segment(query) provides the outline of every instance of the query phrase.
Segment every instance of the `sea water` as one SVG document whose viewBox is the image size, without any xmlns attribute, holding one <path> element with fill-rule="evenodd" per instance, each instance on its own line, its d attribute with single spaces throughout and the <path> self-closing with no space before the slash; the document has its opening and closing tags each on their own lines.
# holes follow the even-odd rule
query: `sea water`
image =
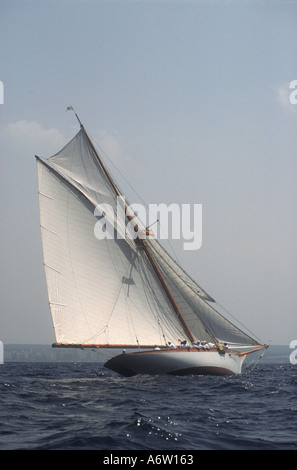
<svg viewBox="0 0 297 470">
<path fill-rule="evenodd" d="M 0 450 L 104 450 L 108 451 L 137 450 L 189 451 L 223 449 L 234 450 L 259 449 L 297 449 L 297 366 L 289 363 L 262 363 L 243 371 L 242 375 L 230 377 L 196 376 L 136 376 L 129 378 L 121 377 L 97 363 L 27 363 L 10 362 L 0 365 Z"/>
</svg>

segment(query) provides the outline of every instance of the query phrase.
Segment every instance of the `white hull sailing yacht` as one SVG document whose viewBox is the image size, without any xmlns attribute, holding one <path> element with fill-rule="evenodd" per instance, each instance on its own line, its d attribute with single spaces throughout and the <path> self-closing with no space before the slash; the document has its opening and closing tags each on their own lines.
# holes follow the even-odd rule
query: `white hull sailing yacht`
<svg viewBox="0 0 297 470">
<path fill-rule="evenodd" d="M 113 358 L 106 363 L 106 367 L 124 376 L 132 376 L 138 374 L 160 375 L 158 374 L 181 375 L 237 375 L 241 373 L 241 369 L 245 356 L 239 353 L 229 351 L 228 353 L 220 352 L 215 348 L 206 351 L 193 348 L 186 349 L 181 348 L 177 349 L 169 349 L 148 351 L 146 352 L 124 353 Z"/>
<path fill-rule="evenodd" d="M 129 376 L 137 374 L 210 374 L 214 375 L 239 374 L 245 357 L 249 353 L 267 347 L 224 317 L 216 307 L 216 303 L 181 267 L 151 234 L 130 208 L 81 122 L 75 112 L 81 128 L 66 146 L 47 160 L 37 156 L 38 186 L 43 257 L 49 303 L 56 340 L 53 347 L 94 348 L 117 348 L 125 351 L 105 362 L 106 367 L 122 375 Z M 105 221 L 106 236 L 96 236 L 96 223 Z M 118 217 L 119 206 L 123 209 L 124 217 Z"/>
</svg>

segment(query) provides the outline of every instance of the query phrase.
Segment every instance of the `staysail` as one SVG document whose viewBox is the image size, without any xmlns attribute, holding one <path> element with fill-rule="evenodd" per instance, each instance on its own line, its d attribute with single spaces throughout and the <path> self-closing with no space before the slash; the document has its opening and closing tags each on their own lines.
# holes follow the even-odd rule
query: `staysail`
<svg viewBox="0 0 297 470">
<path fill-rule="evenodd" d="M 260 344 L 223 317 L 211 304 L 215 301 L 188 276 L 155 239 L 131 239 L 126 232 L 126 224 L 132 220 L 137 229 L 141 223 L 125 206 L 124 218 L 115 220 L 121 193 L 99 156 L 83 126 L 80 130 L 72 140 L 59 152 L 45 161 L 37 157 L 40 214 L 43 253 L 49 301 L 57 344 L 108 347 L 139 347 L 165 346 L 169 341 L 175 344 L 181 340 L 225 341 L 245 345 Z M 103 215 L 107 219 L 114 236 L 97 238 L 94 231 L 99 217 Z M 110 214 L 106 212 L 106 207 L 111 208 Z"/>
</svg>

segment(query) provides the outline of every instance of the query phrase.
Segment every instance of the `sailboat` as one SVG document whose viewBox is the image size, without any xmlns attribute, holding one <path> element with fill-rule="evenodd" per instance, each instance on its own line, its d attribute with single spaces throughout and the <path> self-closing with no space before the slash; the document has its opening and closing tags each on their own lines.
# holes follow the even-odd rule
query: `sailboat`
<svg viewBox="0 0 297 470">
<path fill-rule="evenodd" d="M 105 367 L 123 376 L 132 376 L 137 374 L 210 375 L 235 375 L 241 373 L 243 361 L 248 354 L 267 347 L 227 319 L 219 310 L 214 299 L 190 277 L 142 223 L 131 209 L 79 118 L 75 112 L 80 127 L 79 131 L 59 152 L 47 159 L 36 155 L 41 232 L 44 267 L 50 308 L 56 341 L 52 347 L 61 347 L 123 350 L 106 361 Z M 113 229 L 114 236 L 96 237 L 94 227 L 102 216 Z M 125 213 L 120 222 L 116 217 L 119 199 Z M 127 225 L 134 227 L 135 237 L 127 236 Z M 107 213 L 106 207 L 114 209 Z"/>
</svg>

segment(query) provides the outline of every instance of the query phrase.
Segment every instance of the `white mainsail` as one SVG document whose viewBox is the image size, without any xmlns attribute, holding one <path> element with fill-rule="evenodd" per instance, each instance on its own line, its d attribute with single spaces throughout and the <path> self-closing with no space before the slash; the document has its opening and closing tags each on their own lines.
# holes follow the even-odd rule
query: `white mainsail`
<svg viewBox="0 0 297 470">
<path fill-rule="evenodd" d="M 44 263 L 49 301 L 57 343 L 63 345 L 131 346 L 151 347 L 156 344 L 164 347 L 169 341 L 176 344 L 179 339 L 235 342 L 244 345 L 260 344 L 227 320 L 209 304 L 215 301 L 189 277 L 156 240 L 140 240 L 140 245 L 125 235 L 125 225 L 116 225 L 121 237 L 97 239 L 93 233 L 97 220 L 94 214 L 95 207 L 107 204 L 116 212 L 117 198 L 121 193 L 103 164 L 83 126 L 80 131 L 62 150 L 47 161 L 37 158 L 40 215 Z"/>
</svg>

